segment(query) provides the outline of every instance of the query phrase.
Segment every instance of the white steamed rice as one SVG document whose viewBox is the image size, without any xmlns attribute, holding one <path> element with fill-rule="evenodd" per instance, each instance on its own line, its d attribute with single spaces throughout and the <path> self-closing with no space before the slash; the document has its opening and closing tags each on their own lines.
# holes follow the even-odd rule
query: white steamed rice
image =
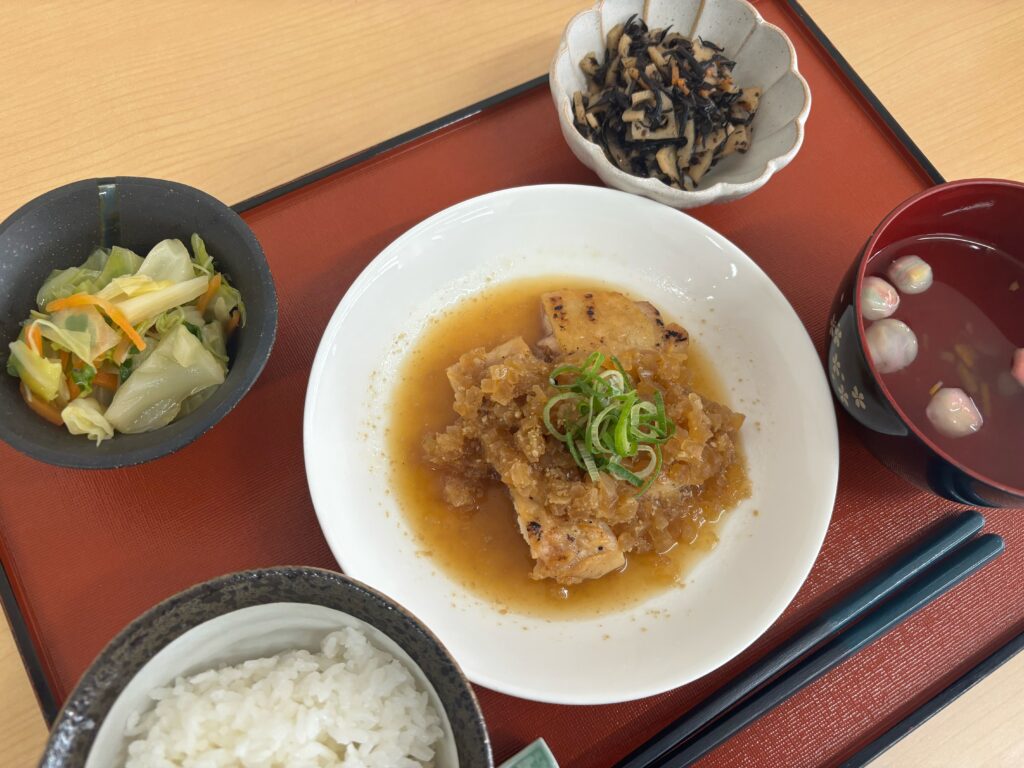
<svg viewBox="0 0 1024 768">
<path fill-rule="evenodd" d="M 435 745 L 442 736 L 438 714 L 405 665 L 390 654 L 373 646 L 364 633 L 352 627 L 328 634 L 321 643 L 321 652 L 293 651 L 176 679 L 171 686 L 150 693 L 157 705 L 143 714 L 133 713 L 126 726 L 130 739 L 126 768 L 170 768 L 180 766 L 199 768 L 322 768 L 340 766 L 347 768 L 418 768 L 432 765 Z"/>
</svg>

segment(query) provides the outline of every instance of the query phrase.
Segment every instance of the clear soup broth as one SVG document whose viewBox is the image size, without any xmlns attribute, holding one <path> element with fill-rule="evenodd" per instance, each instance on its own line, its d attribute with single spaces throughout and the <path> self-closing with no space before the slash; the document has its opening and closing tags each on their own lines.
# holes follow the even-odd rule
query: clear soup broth
<svg viewBox="0 0 1024 768">
<path fill-rule="evenodd" d="M 901 294 L 899 306 L 893 317 L 906 323 L 918 337 L 918 352 L 916 360 L 904 369 L 881 376 L 888 390 L 916 427 L 959 464 L 1006 486 L 1024 487 L 1024 452 L 1021 448 L 1021 437 L 1024 433 L 1024 388 L 1010 374 L 1014 350 L 1024 345 L 1024 263 L 990 245 L 944 234 L 907 238 L 880 250 L 868 265 L 867 274 L 883 277 L 891 261 L 906 255 L 918 255 L 931 266 L 935 282 L 921 294 Z M 924 413 L 933 393 L 939 386 L 960 388 L 973 398 L 985 421 L 978 432 L 964 437 L 950 438 L 937 431 Z"/>
</svg>

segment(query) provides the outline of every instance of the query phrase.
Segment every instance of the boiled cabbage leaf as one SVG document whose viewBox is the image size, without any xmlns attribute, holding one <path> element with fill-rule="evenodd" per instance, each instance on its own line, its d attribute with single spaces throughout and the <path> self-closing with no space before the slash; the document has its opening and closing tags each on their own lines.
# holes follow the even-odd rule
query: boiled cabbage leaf
<svg viewBox="0 0 1024 768">
<path fill-rule="evenodd" d="M 35 352 L 23 341 L 19 339 L 9 344 L 11 354 L 8 363 L 8 372 L 16 374 L 20 378 L 33 394 L 48 402 L 54 400 L 58 395 L 63 378 L 60 362 L 51 361 Z M 220 367 L 214 359 L 218 372 Z M 197 344 L 202 348 L 197 339 Z"/>
<path fill-rule="evenodd" d="M 191 259 L 187 249 L 181 241 L 176 239 L 166 239 L 154 246 L 144 259 L 136 274 L 148 276 L 157 281 L 167 280 L 173 283 L 179 283 L 195 277 Z"/>
<path fill-rule="evenodd" d="M 222 323 L 226 323 L 233 309 L 237 309 L 240 314 L 241 325 L 245 326 L 246 318 L 246 310 L 239 291 L 228 283 L 227 279 L 222 274 L 222 282 L 210 303 L 207 310 L 208 315 L 210 311 L 215 319 Z"/>
<path fill-rule="evenodd" d="M 115 278 L 96 295 L 109 300 L 118 300 L 161 290 L 175 284 L 167 280 L 157 281 L 148 276 L 136 274 Z"/>
<path fill-rule="evenodd" d="M 96 308 L 89 306 L 60 310 L 48 318 L 34 319 L 39 326 L 42 336 L 61 348 L 73 353 L 86 363 L 91 363 L 116 346 L 121 336 L 109 326 Z"/>
<path fill-rule="evenodd" d="M 74 435 L 87 435 L 99 445 L 103 440 L 112 438 L 114 433 L 113 427 L 105 417 L 103 409 L 99 402 L 91 397 L 79 397 L 69 403 L 61 412 L 61 416 L 69 432 Z"/>
<path fill-rule="evenodd" d="M 209 254 L 202 238 L 194 232 L 191 237 L 191 243 L 193 254 L 193 265 L 196 276 L 205 275 L 209 277 L 213 276 L 215 269 L 212 258 Z"/>
<path fill-rule="evenodd" d="M 209 281 L 204 275 L 180 282 L 158 290 L 131 297 L 115 303 L 133 326 L 137 326 L 145 321 L 152 319 L 166 311 L 196 299 L 206 291 Z"/>
<path fill-rule="evenodd" d="M 153 326 L 161 336 L 167 333 L 177 325 L 184 324 L 193 335 L 197 335 L 204 322 L 203 318 L 196 307 L 192 305 L 175 307 L 161 314 L 156 320 Z"/>
<path fill-rule="evenodd" d="M 149 431 L 167 425 L 178 415 L 185 399 L 206 389 L 223 383 L 225 374 L 221 365 L 199 340 L 182 325 L 178 325 L 159 342 L 149 357 L 131 373 L 116 393 L 106 413 L 106 418 L 114 428 L 121 432 L 130 434 Z"/>
<path fill-rule="evenodd" d="M 114 246 L 111 250 L 108 258 L 96 280 L 96 289 L 103 289 L 113 280 L 135 274 L 143 262 L 142 258 L 129 249 L 118 246 Z"/>
<path fill-rule="evenodd" d="M 93 293 L 96 289 L 96 282 L 99 276 L 99 271 L 86 269 L 79 267 L 73 267 L 68 269 L 52 271 L 38 292 L 36 298 L 36 303 L 39 309 L 43 310 L 52 301 L 70 296 L 77 293 Z"/>
<path fill-rule="evenodd" d="M 226 369 L 228 362 L 228 357 L 226 347 L 226 338 L 223 325 L 219 322 L 215 321 L 201 326 L 200 332 L 199 336 L 204 346 Z"/>
</svg>

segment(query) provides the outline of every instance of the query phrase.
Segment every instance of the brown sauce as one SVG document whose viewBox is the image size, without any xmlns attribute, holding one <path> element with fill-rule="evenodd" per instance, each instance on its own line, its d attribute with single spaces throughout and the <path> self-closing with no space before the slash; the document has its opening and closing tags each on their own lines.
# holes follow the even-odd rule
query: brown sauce
<svg viewBox="0 0 1024 768">
<path fill-rule="evenodd" d="M 517 526 L 513 505 L 504 486 L 496 479 L 476 511 L 455 510 L 444 502 L 439 477 L 423 458 L 422 443 L 425 436 L 443 429 L 453 420 L 452 393 L 444 371 L 464 353 L 475 347 L 492 347 L 520 334 L 531 345 L 542 337 L 540 294 L 557 288 L 616 289 L 578 278 L 543 277 L 504 283 L 475 295 L 435 318 L 415 341 L 399 374 L 388 437 L 393 485 L 400 506 L 419 540 L 420 553 L 433 559 L 448 575 L 472 592 L 511 611 L 554 618 L 591 616 L 623 609 L 669 587 L 681 587 L 694 563 L 717 544 L 717 522 L 690 529 L 677 546 L 662 554 L 629 554 L 624 570 L 567 588 L 548 580 L 540 581 L 529 578 L 533 563 Z M 749 495 L 749 481 L 742 461 L 727 469 L 726 481 L 714 492 L 705 492 L 689 503 L 703 508 L 703 518 L 715 521 Z M 694 390 L 729 406 L 727 394 L 698 342 L 690 341 L 690 361 L 694 376 Z"/>
</svg>

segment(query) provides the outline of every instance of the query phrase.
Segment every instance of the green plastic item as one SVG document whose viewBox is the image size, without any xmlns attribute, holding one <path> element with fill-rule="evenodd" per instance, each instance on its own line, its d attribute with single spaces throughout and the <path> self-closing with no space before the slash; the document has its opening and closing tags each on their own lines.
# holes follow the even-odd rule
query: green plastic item
<svg viewBox="0 0 1024 768">
<path fill-rule="evenodd" d="M 501 764 L 498 768 L 559 768 L 558 763 L 543 738 L 539 738 L 507 761 Z"/>
</svg>

